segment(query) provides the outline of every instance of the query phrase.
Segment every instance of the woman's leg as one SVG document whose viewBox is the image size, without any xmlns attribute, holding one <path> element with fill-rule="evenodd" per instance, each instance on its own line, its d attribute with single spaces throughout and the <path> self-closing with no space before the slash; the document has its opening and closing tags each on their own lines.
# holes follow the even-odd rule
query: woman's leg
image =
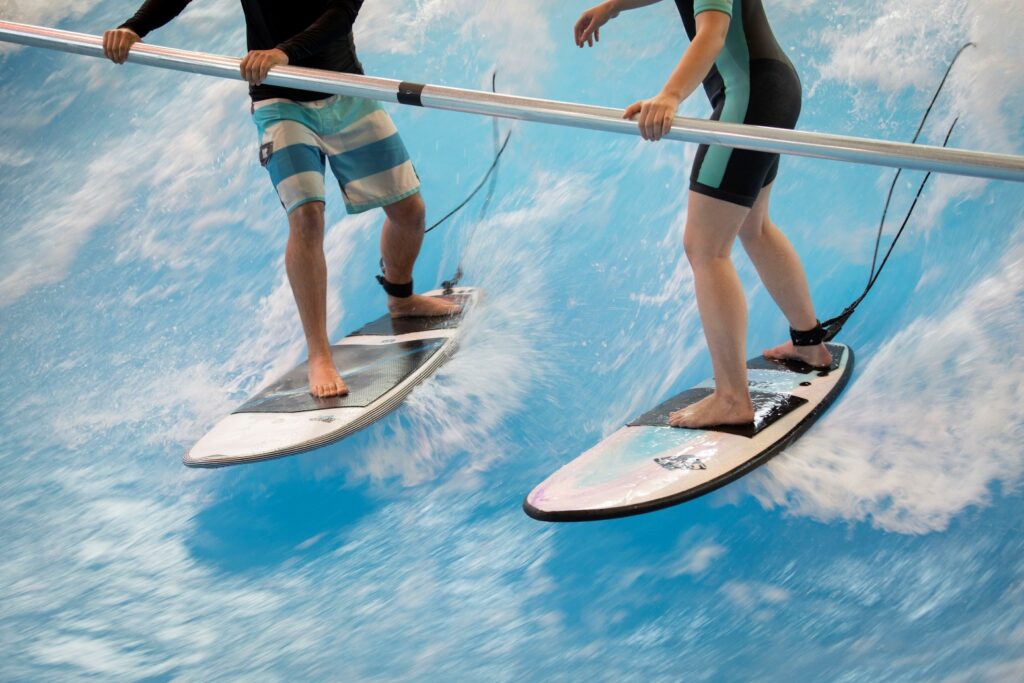
<svg viewBox="0 0 1024 683">
<path fill-rule="evenodd" d="M 745 339 L 747 322 L 746 304 L 740 280 L 730 257 L 731 247 L 750 210 L 745 207 L 690 191 L 684 240 L 685 250 L 693 271 L 698 309 L 711 356 L 716 388 L 712 395 L 670 415 L 669 425 L 694 428 L 723 424 L 743 424 L 753 420 L 754 414 L 747 383 Z"/>
<path fill-rule="evenodd" d="M 771 185 L 762 190 L 739 231 L 741 242 L 770 294 L 788 320 L 790 327 L 799 330 L 810 330 L 816 326 L 817 320 L 802 264 L 795 250 L 782 232 L 771 221 L 768 215 Z M 813 366 L 828 366 L 832 358 L 824 344 L 807 347 L 795 347 L 790 341 L 763 352 L 766 357 L 776 359 L 792 358 L 801 360 Z"/>
</svg>

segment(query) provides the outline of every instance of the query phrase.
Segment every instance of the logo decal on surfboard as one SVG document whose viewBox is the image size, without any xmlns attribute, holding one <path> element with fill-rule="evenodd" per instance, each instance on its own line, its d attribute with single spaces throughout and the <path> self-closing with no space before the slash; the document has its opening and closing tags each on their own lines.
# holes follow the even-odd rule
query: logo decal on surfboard
<svg viewBox="0 0 1024 683">
<path fill-rule="evenodd" d="M 693 456 L 687 456 L 684 452 L 676 455 L 654 458 L 654 460 L 657 464 L 668 470 L 707 470 L 707 465 L 699 457 Z"/>
</svg>

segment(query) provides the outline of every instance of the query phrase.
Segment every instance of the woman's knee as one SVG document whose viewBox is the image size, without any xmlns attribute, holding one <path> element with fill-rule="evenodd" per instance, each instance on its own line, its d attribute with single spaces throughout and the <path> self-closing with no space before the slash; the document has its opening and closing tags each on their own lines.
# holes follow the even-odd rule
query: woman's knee
<svg viewBox="0 0 1024 683">
<path fill-rule="evenodd" d="M 746 207 L 716 199 L 691 191 L 689 195 L 686 224 L 683 237 L 684 249 L 691 264 L 697 266 L 723 259 L 729 259 L 733 243 L 749 213 Z"/>
<path fill-rule="evenodd" d="M 769 237 L 771 232 L 776 229 L 774 224 L 770 219 L 766 212 L 758 220 L 750 222 L 748 225 L 744 225 L 740 232 L 740 237 L 745 247 L 752 245 L 757 245 Z"/>
<path fill-rule="evenodd" d="M 699 267 L 713 262 L 718 259 L 729 259 L 731 254 L 731 240 L 722 240 L 709 235 L 705 232 L 688 226 L 684 233 L 683 244 L 687 258 L 692 267 Z"/>
</svg>

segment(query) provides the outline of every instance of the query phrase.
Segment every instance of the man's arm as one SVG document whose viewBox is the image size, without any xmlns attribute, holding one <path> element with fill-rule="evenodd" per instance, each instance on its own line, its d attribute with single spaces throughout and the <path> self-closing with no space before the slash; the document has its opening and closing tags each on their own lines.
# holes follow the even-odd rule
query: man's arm
<svg viewBox="0 0 1024 683">
<path fill-rule="evenodd" d="M 147 0 L 132 17 L 117 28 L 126 28 L 136 33 L 140 38 L 145 37 L 150 32 L 166 24 L 182 12 L 191 0 Z"/>
<path fill-rule="evenodd" d="M 362 4 L 364 0 L 332 0 L 323 14 L 305 30 L 275 47 L 287 55 L 290 64 L 316 54 L 322 50 L 331 42 L 350 33 Z"/>
<path fill-rule="evenodd" d="M 120 25 L 117 29 L 106 31 L 103 37 L 103 45 L 106 56 L 116 63 L 123 63 L 131 47 L 143 37 L 153 30 L 166 24 L 183 11 L 191 0 L 146 0 L 132 18 Z"/>
<path fill-rule="evenodd" d="M 317 54 L 333 41 L 350 33 L 363 0 L 331 0 L 323 14 L 303 31 L 271 49 L 250 51 L 241 61 L 240 72 L 243 78 L 253 86 L 260 85 L 266 78 L 272 68 L 276 66 L 286 65 Z"/>
</svg>

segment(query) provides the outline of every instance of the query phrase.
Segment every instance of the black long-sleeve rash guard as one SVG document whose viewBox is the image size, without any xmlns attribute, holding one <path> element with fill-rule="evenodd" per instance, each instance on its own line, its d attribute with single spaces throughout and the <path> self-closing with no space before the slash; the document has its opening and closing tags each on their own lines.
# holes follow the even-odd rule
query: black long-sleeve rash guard
<svg viewBox="0 0 1024 683">
<path fill-rule="evenodd" d="M 359 74 L 364 73 L 357 57 L 352 32 L 353 24 L 364 0 L 241 0 L 247 28 L 248 50 L 280 49 L 289 57 L 289 65 Z M 144 37 L 150 32 L 166 24 L 183 11 L 191 0 L 147 0 L 133 17 L 121 25 Z M 255 101 L 280 97 L 301 101 L 308 101 L 325 98 L 328 94 L 264 85 L 250 87 L 251 98 Z"/>
</svg>

